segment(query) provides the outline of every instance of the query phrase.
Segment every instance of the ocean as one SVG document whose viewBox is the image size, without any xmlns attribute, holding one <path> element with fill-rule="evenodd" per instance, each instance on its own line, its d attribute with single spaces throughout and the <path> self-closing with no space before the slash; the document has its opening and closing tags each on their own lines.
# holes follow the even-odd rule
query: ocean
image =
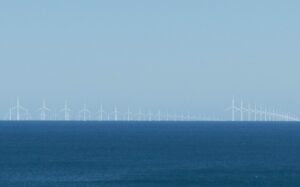
<svg viewBox="0 0 300 187">
<path fill-rule="evenodd" d="M 294 122 L 0 122 L 0 187 L 128 187 L 156 187 L 165 186 L 176 187 L 182 186 L 186 187 L 241 186 L 251 187 L 256 186 L 300 186 L 300 123 Z"/>
</svg>

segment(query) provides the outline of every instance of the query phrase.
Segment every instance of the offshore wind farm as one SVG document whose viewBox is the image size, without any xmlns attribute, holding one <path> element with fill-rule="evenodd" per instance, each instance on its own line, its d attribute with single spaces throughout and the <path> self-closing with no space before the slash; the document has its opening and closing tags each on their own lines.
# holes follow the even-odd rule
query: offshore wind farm
<svg viewBox="0 0 300 187">
<path fill-rule="evenodd" d="M 266 0 L 260 1 L 164 0 L 115 0 L 111 1 L 91 0 L 50 0 L 46 1 L 30 0 L 0 1 L 0 187 L 288 187 L 300 187 L 300 88 L 299 84 L 300 52 L 300 1 L 282 1 Z"/>
<path fill-rule="evenodd" d="M 66 101 L 63 108 L 59 110 L 53 109 L 52 110 L 46 106 L 46 102 L 44 99 L 40 108 L 35 112 L 31 112 L 21 105 L 19 97 L 16 100 L 16 105 L 9 108 L 3 119 L 5 121 L 82 121 L 300 121 L 300 119 L 297 115 L 274 108 L 261 105 L 247 103 L 246 105 L 243 100 L 236 100 L 233 96 L 231 106 L 224 110 L 224 115 L 220 116 L 210 115 L 198 112 L 199 113 L 192 113 L 188 111 L 183 112 L 177 111 L 171 113 L 168 111 L 173 111 L 167 109 L 162 112 L 160 109 L 156 110 L 145 109 L 139 108 L 135 110 L 131 109 L 128 105 L 127 110 L 122 111 L 118 109 L 117 105 L 104 109 L 101 103 L 98 110 L 93 111 L 89 109 L 86 103 L 83 104 L 83 108 L 79 109 L 71 109 Z"/>
</svg>

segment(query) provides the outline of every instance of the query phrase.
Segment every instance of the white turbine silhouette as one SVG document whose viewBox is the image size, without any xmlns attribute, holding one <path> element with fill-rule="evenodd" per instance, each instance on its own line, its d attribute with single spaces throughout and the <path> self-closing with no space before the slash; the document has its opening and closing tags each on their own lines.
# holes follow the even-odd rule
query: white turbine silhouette
<svg viewBox="0 0 300 187">
<path fill-rule="evenodd" d="M 92 119 L 91 118 L 91 113 L 87 108 L 86 104 L 84 104 L 83 108 L 79 113 L 79 119 L 85 121 Z"/>
<path fill-rule="evenodd" d="M 12 108 L 10 105 L 9 111 L 10 112 L 6 113 L 3 119 L 3 120 L 7 120 L 11 121 L 13 117 L 12 116 Z"/>
<path fill-rule="evenodd" d="M 248 104 L 248 109 L 247 107 L 248 117 L 248 121 L 251 121 L 251 106 L 249 102 Z"/>
<path fill-rule="evenodd" d="M 191 116 L 189 110 L 187 113 L 187 121 L 191 121 Z"/>
<path fill-rule="evenodd" d="M 125 115 L 127 116 L 125 116 L 128 122 L 129 121 L 131 120 L 131 115 L 132 113 L 130 111 L 130 107 L 128 105 L 127 109 L 127 113 Z"/>
<path fill-rule="evenodd" d="M 174 116 L 172 117 L 174 117 L 173 121 L 178 121 L 178 117 L 177 112 L 177 111 L 174 112 Z"/>
<path fill-rule="evenodd" d="M 231 106 L 228 108 L 227 109 L 227 110 L 231 110 L 231 116 L 232 114 L 231 118 L 233 118 L 230 120 L 235 121 L 236 120 L 235 117 L 236 110 L 237 112 L 239 109 L 240 108 L 236 107 L 235 97 L 232 98 Z"/>
<path fill-rule="evenodd" d="M 254 121 L 257 121 L 257 105 L 255 103 L 254 110 Z"/>
<path fill-rule="evenodd" d="M 161 112 L 162 111 L 158 110 L 158 121 L 161 121 Z"/>
<path fill-rule="evenodd" d="M 244 110 L 245 110 L 243 105 L 243 101 L 241 101 L 239 110 L 240 112 L 240 120 L 242 121 L 245 119 L 243 118 Z"/>
<path fill-rule="evenodd" d="M 284 113 L 280 112 L 280 110 L 260 105 L 258 108 L 256 104 L 252 108 L 250 103 L 248 103 L 247 107 L 244 107 L 244 104 L 242 99 L 240 105 L 241 106 L 237 107 L 233 96 L 232 102 L 232 106 L 225 110 L 231 110 L 232 112 L 232 121 L 234 121 L 236 116 L 235 115 L 236 111 L 240 112 L 240 120 L 242 121 L 246 120 L 244 116 L 244 114 L 248 114 L 248 121 L 251 121 L 253 117 L 251 116 L 254 116 L 254 121 L 297 121 L 300 119 L 294 114 Z"/>
<path fill-rule="evenodd" d="M 267 121 L 268 112 L 267 111 L 267 107 L 265 107 L 264 114 L 264 121 Z"/>
<path fill-rule="evenodd" d="M 54 121 L 58 120 L 57 119 L 57 113 L 58 112 L 54 111 Z"/>
<path fill-rule="evenodd" d="M 165 117 L 166 121 L 169 121 L 169 111 L 167 109 L 166 114 L 166 119 Z"/>
<path fill-rule="evenodd" d="M 16 114 L 16 119 L 17 121 L 21 120 L 21 114 L 23 112 L 26 120 L 28 117 L 28 113 L 27 109 L 26 109 L 22 106 L 20 104 L 19 97 L 17 97 L 17 102 L 16 106 L 12 107 L 9 112 L 10 112 L 10 119 L 12 119 L 12 114 L 15 110 Z"/>
<path fill-rule="evenodd" d="M 114 121 L 118 121 L 118 115 L 119 113 L 116 106 L 114 106 L 113 117 L 114 115 Z"/>
<path fill-rule="evenodd" d="M 71 110 L 68 106 L 67 102 L 65 102 L 64 108 L 60 111 L 64 112 L 64 119 L 65 121 L 69 121 L 70 119 L 70 114 Z"/>
<path fill-rule="evenodd" d="M 264 111 L 263 110 L 263 106 L 261 105 L 259 110 L 260 120 L 261 121 L 263 121 Z"/>
<path fill-rule="evenodd" d="M 46 121 L 46 116 L 47 112 L 50 112 L 50 109 L 46 107 L 46 103 L 44 99 L 43 102 L 42 107 L 38 110 L 41 111 L 40 116 L 40 120 L 44 121 L 45 119 Z"/>
<path fill-rule="evenodd" d="M 142 121 L 143 119 L 144 114 L 143 113 L 140 107 L 137 115 L 139 121 Z"/>
<path fill-rule="evenodd" d="M 99 121 L 103 121 L 104 119 L 104 115 L 103 106 L 101 103 L 100 108 L 100 110 L 99 108 L 97 115 L 98 113 L 98 119 Z"/>
</svg>

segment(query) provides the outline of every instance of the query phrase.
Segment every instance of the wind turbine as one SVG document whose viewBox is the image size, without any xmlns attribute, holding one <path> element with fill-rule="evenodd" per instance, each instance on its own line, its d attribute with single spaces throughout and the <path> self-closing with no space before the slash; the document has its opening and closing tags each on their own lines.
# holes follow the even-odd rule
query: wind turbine
<svg viewBox="0 0 300 187">
<path fill-rule="evenodd" d="M 259 110 L 259 120 L 262 121 L 263 121 L 263 112 L 264 114 L 263 109 L 262 105 L 260 105 Z"/>
<path fill-rule="evenodd" d="M 179 121 L 184 121 L 185 117 L 185 116 L 184 112 L 181 111 L 179 115 Z"/>
<path fill-rule="evenodd" d="M 158 110 L 158 121 L 161 121 L 161 112 L 162 111 Z"/>
<path fill-rule="evenodd" d="M 269 111 L 267 107 L 265 107 L 265 121 L 269 121 Z"/>
<path fill-rule="evenodd" d="M 46 113 L 51 111 L 50 110 L 50 109 L 46 107 L 46 103 L 44 99 L 43 102 L 42 106 L 39 110 L 41 111 L 40 115 L 40 119 L 43 121 L 46 120 Z"/>
<path fill-rule="evenodd" d="M 267 107 L 265 107 L 264 114 L 264 120 L 267 121 L 267 117 L 268 113 L 267 111 Z"/>
<path fill-rule="evenodd" d="M 169 121 L 169 111 L 167 109 L 166 114 L 166 121 Z"/>
<path fill-rule="evenodd" d="M 295 121 L 299 121 L 299 118 L 297 114 L 295 117 Z"/>
<path fill-rule="evenodd" d="M 280 121 L 281 119 L 281 115 L 279 110 L 277 109 L 276 113 L 277 119 L 277 121 Z"/>
<path fill-rule="evenodd" d="M 276 121 L 276 113 L 274 108 L 273 107 L 272 116 L 272 121 Z"/>
<path fill-rule="evenodd" d="M 270 108 L 269 109 L 269 113 L 268 111 L 269 116 L 269 118 L 268 116 L 269 121 L 273 121 L 273 111 L 272 110 L 274 109 Z"/>
<path fill-rule="evenodd" d="M 280 111 L 278 111 L 278 120 L 280 121 L 284 121 L 282 120 L 283 118 L 283 117 Z"/>
<path fill-rule="evenodd" d="M 240 111 L 240 120 L 242 121 L 245 119 L 243 118 L 244 110 L 243 101 L 241 100 L 240 106 L 241 107 L 236 110 Z"/>
<path fill-rule="evenodd" d="M 11 121 L 12 119 L 12 108 L 10 105 L 9 111 L 10 112 L 6 113 L 3 119 L 3 120 L 7 120 Z"/>
<path fill-rule="evenodd" d="M 54 121 L 58 120 L 57 119 L 57 113 L 58 112 L 54 111 Z"/>
<path fill-rule="evenodd" d="M 9 113 L 9 119 L 11 122 L 12 118 L 12 108 L 10 106 Z"/>
<path fill-rule="evenodd" d="M 64 112 L 64 119 L 65 121 L 69 121 L 70 119 L 70 114 L 71 110 L 68 106 L 67 102 L 65 102 L 64 108 L 60 111 Z"/>
<path fill-rule="evenodd" d="M 177 112 L 175 110 L 173 117 L 173 121 L 177 121 L 178 119 Z"/>
<path fill-rule="evenodd" d="M 138 115 L 138 120 L 141 121 L 142 121 L 142 119 L 144 115 L 142 112 L 141 108 L 140 107 L 138 113 L 137 117 Z"/>
<path fill-rule="evenodd" d="M 91 113 L 87 108 L 86 104 L 85 103 L 83 108 L 79 113 L 79 119 L 81 120 L 82 119 L 84 121 L 90 120 L 91 118 Z"/>
<path fill-rule="evenodd" d="M 190 112 L 188 110 L 187 115 L 187 119 L 185 120 L 190 121 Z"/>
<path fill-rule="evenodd" d="M 128 105 L 127 109 L 127 113 L 125 114 L 126 116 L 127 121 L 130 121 L 131 119 L 131 115 L 132 113 L 130 111 L 130 107 Z"/>
<path fill-rule="evenodd" d="M 267 120 L 265 121 L 271 121 L 271 113 L 269 108 L 267 106 L 266 111 L 267 117 L 266 118 Z"/>
<path fill-rule="evenodd" d="M 294 114 L 290 113 L 289 115 L 290 117 L 290 121 L 294 121 Z"/>
<path fill-rule="evenodd" d="M 248 121 L 251 121 L 251 106 L 249 102 L 248 104 L 248 109 L 247 107 L 248 117 Z"/>
<path fill-rule="evenodd" d="M 257 121 L 257 105 L 255 103 L 254 108 L 252 111 L 254 114 L 254 121 Z"/>
<path fill-rule="evenodd" d="M 16 106 L 11 108 L 10 111 L 11 114 L 13 111 L 16 111 L 16 119 L 17 121 L 21 120 L 21 112 L 24 112 L 25 113 L 25 117 L 26 116 L 28 112 L 27 109 L 26 109 L 22 106 L 20 104 L 19 97 L 17 97 L 17 102 Z M 12 116 L 9 117 L 12 118 Z"/>
<path fill-rule="evenodd" d="M 113 113 L 115 122 L 116 121 L 118 121 L 118 113 L 119 113 L 116 106 L 114 106 L 114 112 Z"/>
<path fill-rule="evenodd" d="M 104 115 L 103 106 L 101 103 L 100 108 L 98 111 L 98 116 L 99 114 L 98 119 L 98 120 L 103 121 L 104 120 L 104 116 L 102 115 Z"/>
<path fill-rule="evenodd" d="M 289 121 L 289 113 L 288 115 L 287 113 L 283 115 L 285 116 L 284 119 L 285 117 L 285 121 Z"/>
<path fill-rule="evenodd" d="M 232 98 L 231 106 L 225 110 L 231 110 L 232 115 L 231 113 L 232 117 L 231 115 L 232 121 L 235 121 L 235 112 L 239 110 L 238 109 L 236 106 L 235 101 L 235 97 Z"/>
</svg>

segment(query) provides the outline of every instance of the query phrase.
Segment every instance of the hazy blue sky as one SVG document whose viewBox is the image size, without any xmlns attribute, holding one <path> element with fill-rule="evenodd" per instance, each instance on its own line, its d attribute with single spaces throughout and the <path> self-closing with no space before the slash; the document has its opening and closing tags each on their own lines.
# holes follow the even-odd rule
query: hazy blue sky
<svg viewBox="0 0 300 187">
<path fill-rule="evenodd" d="M 22 1 L 0 1 L 0 79 L 1 93 L 0 97 L 1 111 L 5 111 L 18 95 L 25 105 L 32 110 L 36 109 L 44 97 L 54 107 L 62 106 L 65 99 L 72 103 L 74 107 L 78 107 L 85 101 L 93 108 L 101 102 L 109 106 L 116 104 L 123 107 L 130 103 L 133 107 L 156 108 L 160 107 L 178 110 L 185 110 L 222 113 L 224 109 L 230 102 L 232 96 L 242 97 L 249 101 L 271 106 L 278 106 L 280 109 L 297 113 L 300 105 L 300 23 L 300 1 L 262 0 L 241 1 L 237 0 L 220 1 L 204 0 L 153 0 L 149 1 L 133 0 L 100 0 L 78 1 L 74 0 Z"/>
</svg>

